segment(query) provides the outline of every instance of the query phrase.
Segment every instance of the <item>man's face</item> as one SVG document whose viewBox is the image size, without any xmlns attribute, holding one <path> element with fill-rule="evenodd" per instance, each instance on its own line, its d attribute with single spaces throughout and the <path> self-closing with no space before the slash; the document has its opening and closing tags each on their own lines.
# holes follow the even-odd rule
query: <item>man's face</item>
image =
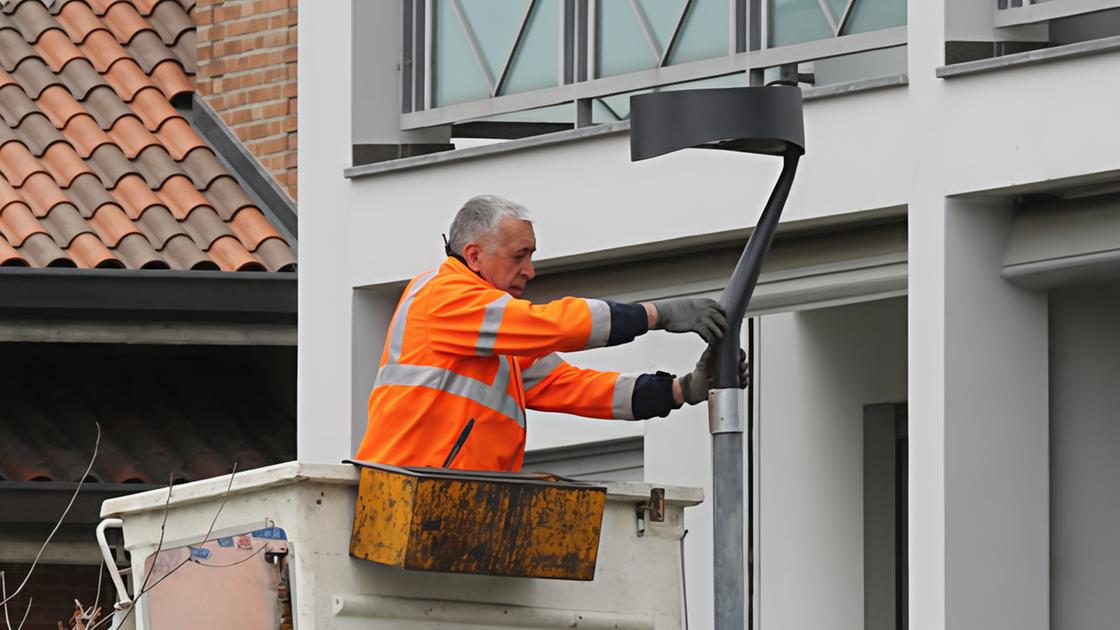
<svg viewBox="0 0 1120 630">
<path fill-rule="evenodd" d="M 536 275 L 531 258 L 536 249 L 535 234 L 531 223 L 512 217 L 505 217 L 500 223 L 497 233 L 467 244 L 463 250 L 463 255 L 469 267 L 497 288 L 505 291 L 516 297 L 520 298 L 528 281 Z"/>
</svg>

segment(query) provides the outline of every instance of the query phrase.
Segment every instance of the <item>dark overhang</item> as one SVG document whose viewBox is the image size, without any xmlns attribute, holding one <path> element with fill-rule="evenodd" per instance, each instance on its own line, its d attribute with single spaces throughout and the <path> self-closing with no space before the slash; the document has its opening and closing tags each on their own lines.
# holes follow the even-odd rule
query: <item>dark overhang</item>
<svg viewBox="0 0 1120 630">
<path fill-rule="evenodd" d="M 286 323 L 295 321 L 297 310 L 297 273 L 285 273 L 157 270 L 61 269 L 13 268 L 0 268 L 0 313 L 5 317 L 48 316 L 53 318 L 114 319 L 230 320 Z"/>
</svg>

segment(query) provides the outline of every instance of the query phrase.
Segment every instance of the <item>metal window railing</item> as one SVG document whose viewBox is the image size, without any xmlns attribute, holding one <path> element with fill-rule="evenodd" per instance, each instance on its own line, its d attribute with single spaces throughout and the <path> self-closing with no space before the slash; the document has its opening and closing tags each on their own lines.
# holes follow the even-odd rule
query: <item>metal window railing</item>
<svg viewBox="0 0 1120 630">
<path fill-rule="evenodd" d="M 613 95 L 749 72 L 757 84 L 767 69 L 781 67 L 796 71 L 796 64 L 906 45 L 905 0 L 683 0 L 677 4 L 662 0 L 523 0 L 523 4 L 483 2 L 478 0 L 404 0 L 401 129 L 415 129 L 451 124 L 557 106 L 574 106 L 570 120 L 576 127 L 592 124 L 592 103 Z"/>
<path fill-rule="evenodd" d="M 1112 9 L 1120 8 L 1120 0 L 996 0 L 995 27 L 1007 27 L 1043 23 L 1049 21 Z"/>
</svg>

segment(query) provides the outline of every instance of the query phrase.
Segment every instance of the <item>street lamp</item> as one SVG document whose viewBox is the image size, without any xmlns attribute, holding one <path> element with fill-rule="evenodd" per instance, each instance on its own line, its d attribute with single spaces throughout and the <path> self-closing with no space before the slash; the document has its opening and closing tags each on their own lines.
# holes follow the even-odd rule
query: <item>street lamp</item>
<svg viewBox="0 0 1120 630">
<path fill-rule="evenodd" d="M 744 426 L 738 386 L 738 368 L 741 325 L 791 187 L 804 146 L 803 114 L 800 88 L 791 85 L 667 91 L 631 97 L 631 160 L 637 161 L 688 148 L 718 149 L 782 157 L 783 168 L 720 300 L 729 318 L 729 329 L 724 338 L 713 346 L 712 385 L 709 396 L 709 425 L 712 436 L 714 524 L 714 601 L 716 630 L 741 630 L 745 627 L 744 592 L 745 567 L 743 550 L 744 512 L 744 429 L 749 433 L 754 427 Z M 751 454 L 748 449 L 746 467 L 752 467 Z"/>
</svg>

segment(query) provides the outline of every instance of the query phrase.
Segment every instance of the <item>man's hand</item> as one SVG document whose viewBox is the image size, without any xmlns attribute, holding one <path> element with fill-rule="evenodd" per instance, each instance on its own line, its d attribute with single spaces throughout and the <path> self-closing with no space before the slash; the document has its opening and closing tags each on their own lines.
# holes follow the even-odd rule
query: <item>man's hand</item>
<svg viewBox="0 0 1120 630">
<path fill-rule="evenodd" d="M 711 386 L 709 375 L 709 364 L 711 349 L 709 348 L 704 351 L 693 372 L 678 378 L 679 399 L 677 387 L 674 387 L 674 397 L 677 403 L 686 403 L 694 405 L 706 400 Z M 745 350 L 740 349 L 739 378 L 739 385 L 741 389 L 746 387 L 749 380 L 748 367 Z"/>
<path fill-rule="evenodd" d="M 722 338 L 728 327 L 727 317 L 722 307 L 714 300 L 706 298 L 683 298 L 657 301 L 649 304 L 655 312 L 655 319 L 649 328 L 662 329 L 675 333 L 696 332 L 709 344 Z"/>
</svg>

